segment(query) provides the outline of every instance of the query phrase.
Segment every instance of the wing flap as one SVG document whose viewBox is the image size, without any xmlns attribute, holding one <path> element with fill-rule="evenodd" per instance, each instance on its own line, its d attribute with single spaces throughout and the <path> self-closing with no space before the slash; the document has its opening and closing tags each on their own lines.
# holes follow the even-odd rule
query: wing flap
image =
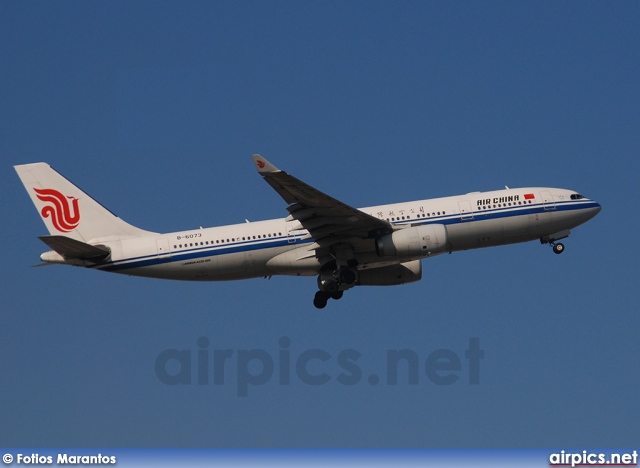
<svg viewBox="0 0 640 468">
<path fill-rule="evenodd" d="M 280 170 L 260 155 L 254 155 L 253 158 L 259 172 L 263 177 L 289 205 L 287 209 L 291 215 L 286 220 L 298 220 L 303 228 L 309 231 L 310 237 L 317 241 L 322 239 L 322 245 L 326 246 L 345 241 L 349 238 L 368 239 L 394 230 L 389 222 L 372 216 L 348 205 L 316 189 L 285 172 Z"/>
</svg>

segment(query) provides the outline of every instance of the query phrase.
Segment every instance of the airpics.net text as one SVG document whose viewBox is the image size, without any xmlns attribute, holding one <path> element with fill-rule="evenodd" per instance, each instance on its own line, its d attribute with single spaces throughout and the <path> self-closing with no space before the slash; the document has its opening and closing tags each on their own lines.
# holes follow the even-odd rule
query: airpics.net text
<svg viewBox="0 0 640 468">
<path fill-rule="evenodd" d="M 209 338 L 202 336 L 197 339 L 197 349 L 165 349 L 158 354 L 155 360 L 155 374 L 160 382 L 167 385 L 212 385 L 220 386 L 235 383 L 237 396 L 247 397 L 250 388 L 274 382 L 280 385 L 289 385 L 296 379 L 303 384 L 313 386 L 326 385 L 333 381 L 340 385 L 351 386 L 359 384 L 365 380 L 368 385 L 374 386 L 382 383 L 391 386 L 402 384 L 419 385 L 421 379 L 435 385 L 443 386 L 461 383 L 477 386 L 480 382 L 480 361 L 485 355 L 478 337 L 469 337 L 467 348 L 459 352 L 444 347 L 427 352 L 406 348 L 385 350 L 384 372 L 368 372 L 363 371 L 363 354 L 356 349 L 350 348 L 332 352 L 320 348 L 302 349 L 298 346 L 292 346 L 292 340 L 286 336 L 279 338 L 277 351 L 271 352 L 264 349 L 212 349 Z"/>
</svg>

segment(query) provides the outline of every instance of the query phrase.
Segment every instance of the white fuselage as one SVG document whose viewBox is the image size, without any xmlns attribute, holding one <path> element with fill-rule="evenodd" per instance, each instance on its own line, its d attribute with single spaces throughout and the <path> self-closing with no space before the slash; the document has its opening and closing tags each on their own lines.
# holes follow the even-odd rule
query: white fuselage
<svg viewBox="0 0 640 468">
<path fill-rule="evenodd" d="M 314 253 L 318 246 L 297 220 L 274 219 L 226 226 L 117 239 L 101 238 L 93 239 L 90 243 L 106 245 L 112 251 L 108 261 L 98 264 L 81 261 L 63 262 L 124 274 L 157 278 L 204 281 L 230 280 L 277 275 L 317 275 L 321 266 Z M 530 187 L 486 192 L 475 192 L 464 195 L 363 208 L 359 210 L 372 216 L 389 221 L 395 229 L 416 226 L 441 225 L 445 227 L 447 243 L 444 251 L 449 252 L 535 240 L 572 229 L 595 216 L 600 210 L 600 205 L 569 190 L 553 188 Z M 376 249 L 375 239 L 360 239 L 352 243 L 359 268 L 374 268 L 430 256 L 433 252 L 427 251 L 401 258 L 382 256 Z M 43 253 L 43 261 L 56 261 L 50 256 L 45 258 Z"/>
</svg>

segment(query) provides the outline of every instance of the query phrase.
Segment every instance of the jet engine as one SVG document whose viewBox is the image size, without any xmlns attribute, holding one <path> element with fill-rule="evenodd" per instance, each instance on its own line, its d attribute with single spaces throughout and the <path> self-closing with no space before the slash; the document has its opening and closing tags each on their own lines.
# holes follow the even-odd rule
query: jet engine
<svg viewBox="0 0 640 468">
<path fill-rule="evenodd" d="M 445 252 L 447 251 L 447 244 L 448 240 L 446 227 L 441 224 L 430 224 L 426 225 L 412 227 L 398 230 L 381 237 L 376 240 L 376 247 L 378 255 L 382 257 L 425 257 Z"/>
</svg>

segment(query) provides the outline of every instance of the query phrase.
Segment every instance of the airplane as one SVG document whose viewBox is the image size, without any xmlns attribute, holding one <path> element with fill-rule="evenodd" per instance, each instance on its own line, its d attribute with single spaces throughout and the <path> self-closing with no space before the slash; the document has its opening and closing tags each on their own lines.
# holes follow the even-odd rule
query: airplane
<svg viewBox="0 0 640 468">
<path fill-rule="evenodd" d="M 136 276 L 178 280 L 205 281 L 237 280 L 277 275 L 317 276 L 318 289 L 312 301 L 316 308 L 323 309 L 330 299 L 339 300 L 345 291 L 357 286 L 381 286 L 411 283 L 422 279 L 422 259 L 446 253 L 536 240 L 551 245 L 556 255 L 564 252 L 564 245 L 558 241 L 569 236 L 571 230 L 591 219 L 601 211 L 600 204 L 572 190 L 543 187 L 507 188 L 500 190 L 368 207 L 356 209 L 314 188 L 275 166 L 262 156 L 252 155 L 259 174 L 286 202 L 289 215 L 285 218 L 208 228 L 192 229 L 168 233 L 151 232 L 129 224 L 109 211 L 44 162 L 14 166 L 50 234 L 38 237 L 51 249 L 39 257 L 46 264 L 63 264 Z"/>
</svg>

